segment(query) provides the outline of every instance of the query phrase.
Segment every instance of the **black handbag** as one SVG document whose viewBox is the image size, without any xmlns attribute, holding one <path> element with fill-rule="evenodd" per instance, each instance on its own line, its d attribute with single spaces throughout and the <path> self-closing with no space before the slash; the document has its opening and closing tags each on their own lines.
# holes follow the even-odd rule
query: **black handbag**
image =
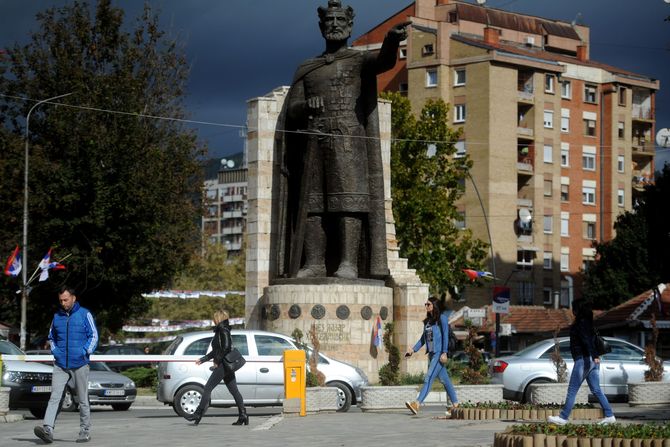
<svg viewBox="0 0 670 447">
<path fill-rule="evenodd" d="M 227 354 L 225 354 L 223 358 L 224 368 L 230 371 L 234 372 L 240 369 L 247 362 L 242 355 L 237 349 L 233 347 Z"/>
<path fill-rule="evenodd" d="M 611 352 L 612 349 L 609 343 L 599 334 L 598 330 L 594 328 L 595 340 L 595 350 L 598 357 Z"/>
</svg>

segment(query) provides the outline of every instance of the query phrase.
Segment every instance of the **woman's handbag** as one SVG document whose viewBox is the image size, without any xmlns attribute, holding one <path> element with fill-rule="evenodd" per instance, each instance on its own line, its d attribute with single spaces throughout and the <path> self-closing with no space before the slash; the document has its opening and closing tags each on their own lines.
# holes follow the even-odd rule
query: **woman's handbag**
<svg viewBox="0 0 670 447">
<path fill-rule="evenodd" d="M 612 351 L 610 344 L 599 334 L 598 330 L 594 328 L 595 340 L 595 349 L 596 353 L 599 357 Z"/>
<path fill-rule="evenodd" d="M 225 369 L 234 372 L 240 369 L 246 362 L 246 361 L 242 355 L 237 349 L 233 347 L 228 353 L 224 355 L 223 360 Z"/>
</svg>

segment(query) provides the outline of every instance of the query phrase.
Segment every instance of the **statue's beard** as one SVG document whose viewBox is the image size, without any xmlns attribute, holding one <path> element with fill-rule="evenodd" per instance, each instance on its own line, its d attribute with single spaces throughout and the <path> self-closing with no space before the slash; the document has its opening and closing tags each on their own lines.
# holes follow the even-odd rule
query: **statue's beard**
<svg viewBox="0 0 670 447">
<path fill-rule="evenodd" d="M 329 30 L 324 32 L 324 36 L 326 40 L 331 41 L 346 41 L 350 36 L 351 35 L 350 31 L 346 30 Z"/>
</svg>

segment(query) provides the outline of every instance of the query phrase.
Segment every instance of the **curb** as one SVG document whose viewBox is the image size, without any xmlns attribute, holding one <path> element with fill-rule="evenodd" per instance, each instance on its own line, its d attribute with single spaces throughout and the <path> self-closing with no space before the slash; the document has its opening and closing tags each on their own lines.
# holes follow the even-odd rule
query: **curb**
<svg viewBox="0 0 670 447">
<path fill-rule="evenodd" d="M 8 413 L 6 414 L 0 415 L 0 423 L 6 423 L 19 422 L 24 420 L 24 418 L 23 414 L 12 413 Z"/>
</svg>

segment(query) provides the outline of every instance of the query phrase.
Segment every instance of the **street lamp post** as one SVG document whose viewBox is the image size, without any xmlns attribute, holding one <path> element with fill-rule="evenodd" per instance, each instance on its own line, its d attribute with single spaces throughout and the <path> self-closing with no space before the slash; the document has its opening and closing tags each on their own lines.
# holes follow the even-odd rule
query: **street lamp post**
<svg viewBox="0 0 670 447">
<path fill-rule="evenodd" d="M 29 171 L 29 124 L 31 113 L 41 104 L 68 96 L 73 92 L 69 93 L 60 95 L 39 101 L 30 108 L 26 117 L 24 163 L 24 192 L 23 227 L 23 247 L 22 270 L 22 281 L 21 312 L 20 345 L 22 350 L 26 350 L 26 332 L 27 310 L 27 301 L 29 292 L 27 284 L 28 276 L 27 277 L 28 255 L 28 205 L 29 191 L 28 187 Z"/>
</svg>

